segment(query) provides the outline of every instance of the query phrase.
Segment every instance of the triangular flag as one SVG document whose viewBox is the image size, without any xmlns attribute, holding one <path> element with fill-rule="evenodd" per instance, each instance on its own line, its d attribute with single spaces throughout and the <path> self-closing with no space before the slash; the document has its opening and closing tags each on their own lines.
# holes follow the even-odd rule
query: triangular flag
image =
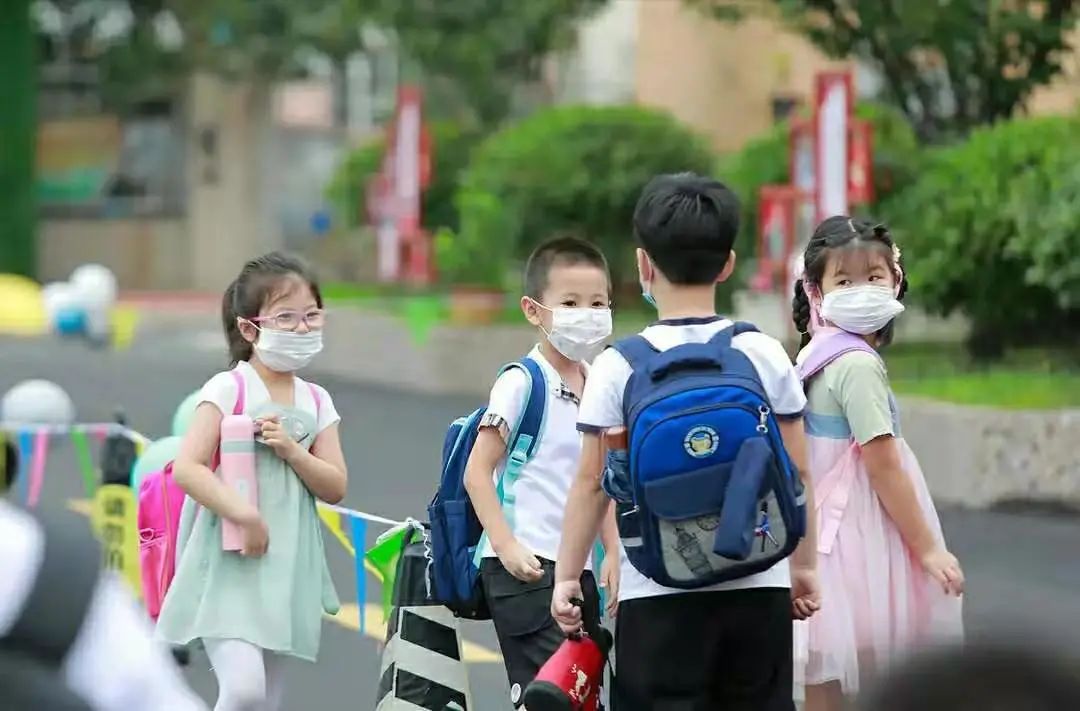
<svg viewBox="0 0 1080 711">
<path fill-rule="evenodd" d="M 29 470 L 33 455 L 33 430 L 23 430 L 18 433 L 19 457 L 18 470 L 19 495 L 24 502 L 28 501 L 29 491 Z"/>
<path fill-rule="evenodd" d="M 359 631 L 362 635 L 366 632 L 365 618 L 366 602 L 367 598 L 366 589 L 366 574 L 363 555 L 356 555 L 355 560 L 355 571 L 357 583 L 357 602 L 359 613 Z M 367 521 L 357 516 L 350 516 L 350 531 L 354 550 L 363 551 L 366 546 Z"/>
<path fill-rule="evenodd" d="M 40 500 L 43 485 L 48 453 L 48 444 L 49 434 L 46 428 L 41 428 L 36 431 L 33 446 L 33 454 L 31 462 L 27 502 L 28 508 L 36 508 Z"/>
<path fill-rule="evenodd" d="M 420 528 L 420 524 L 412 519 L 381 534 L 376 541 L 374 546 L 366 552 L 366 557 L 382 583 L 382 605 L 385 621 L 389 620 L 392 608 L 397 565 L 403 548 L 406 535 L 410 529 Z"/>
<path fill-rule="evenodd" d="M 71 434 L 72 440 L 88 499 L 93 499 L 97 488 L 97 471 L 93 461 L 86 431 L 75 428 Z"/>
<path fill-rule="evenodd" d="M 340 514 L 335 510 L 321 506 L 317 508 L 319 517 L 330 531 L 352 557 L 356 557 L 357 553 L 343 527 Z"/>
</svg>

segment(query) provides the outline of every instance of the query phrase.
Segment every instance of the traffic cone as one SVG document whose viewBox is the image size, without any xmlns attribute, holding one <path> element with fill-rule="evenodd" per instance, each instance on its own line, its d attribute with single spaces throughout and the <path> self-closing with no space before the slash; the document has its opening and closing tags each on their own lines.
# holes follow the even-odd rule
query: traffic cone
<svg viewBox="0 0 1080 711">
<path fill-rule="evenodd" d="M 429 600 L 427 576 L 428 562 L 427 530 L 414 528 L 406 534 L 396 573 L 393 609 L 388 627 L 386 643 L 382 654 L 376 711 L 421 711 L 429 709 L 468 711 L 472 704 L 467 672 L 463 659 L 459 621 L 450 610 Z"/>
</svg>

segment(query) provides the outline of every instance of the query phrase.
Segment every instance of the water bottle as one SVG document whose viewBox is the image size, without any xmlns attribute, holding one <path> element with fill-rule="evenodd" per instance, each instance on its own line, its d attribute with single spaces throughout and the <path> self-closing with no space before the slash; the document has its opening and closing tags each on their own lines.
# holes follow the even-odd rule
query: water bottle
<svg viewBox="0 0 1080 711">
<path fill-rule="evenodd" d="M 255 450 L 254 423 L 250 417 L 243 415 L 230 415 L 223 418 L 221 427 L 220 458 L 220 473 L 223 483 L 253 506 L 257 507 L 258 503 Z M 244 542 L 244 532 L 242 526 L 223 518 L 222 525 L 223 549 L 227 551 L 242 551 Z"/>
</svg>

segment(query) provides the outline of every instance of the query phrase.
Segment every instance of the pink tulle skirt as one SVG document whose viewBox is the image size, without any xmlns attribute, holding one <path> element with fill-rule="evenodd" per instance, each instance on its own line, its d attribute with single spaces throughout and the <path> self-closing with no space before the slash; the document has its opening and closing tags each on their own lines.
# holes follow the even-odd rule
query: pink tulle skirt
<svg viewBox="0 0 1080 711">
<path fill-rule="evenodd" d="M 810 467 L 813 474 L 818 517 L 818 565 L 823 607 L 806 623 L 796 623 L 795 640 L 796 680 L 807 686 L 839 681 L 845 694 L 857 694 L 861 684 L 907 656 L 936 644 L 957 642 L 963 635 L 961 600 L 947 595 L 914 558 L 871 486 L 857 447 L 847 440 L 810 437 Z M 918 462 L 903 439 L 896 439 L 905 472 L 911 478 L 919 503 L 934 535 L 944 541 L 940 522 Z"/>
</svg>

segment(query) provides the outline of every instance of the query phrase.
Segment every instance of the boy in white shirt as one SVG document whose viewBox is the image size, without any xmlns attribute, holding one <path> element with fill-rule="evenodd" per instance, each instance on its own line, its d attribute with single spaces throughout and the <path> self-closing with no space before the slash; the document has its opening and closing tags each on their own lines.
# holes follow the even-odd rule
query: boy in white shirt
<svg viewBox="0 0 1080 711">
<path fill-rule="evenodd" d="M 582 438 L 577 429 L 578 407 L 588 371 L 587 362 L 601 350 L 612 329 L 607 264 L 597 247 L 576 238 L 557 238 L 538 247 L 526 264 L 521 308 L 527 320 L 541 331 L 543 339 L 529 354 L 545 375 L 547 398 L 543 423 L 535 450 L 514 481 L 506 481 L 506 458 L 511 431 L 521 415 L 529 390 L 528 376 L 521 369 L 508 369 L 496 380 L 466 469 L 465 486 L 484 531 L 480 572 L 484 594 L 499 638 L 515 708 L 521 705 L 524 689 L 565 638 L 550 614 L 555 565 L 567 496 L 578 467 Z M 614 605 L 618 582 L 618 535 L 610 514 L 602 536 L 606 554 L 600 580 Z M 585 606 L 596 617 L 600 616 L 597 584 L 582 555 L 576 576 Z M 502 502 L 495 484 L 502 478 Z"/>
<path fill-rule="evenodd" d="M 783 442 L 807 489 L 807 533 L 789 563 L 786 559 L 763 572 L 705 588 L 690 590 L 666 588 L 643 575 L 623 555 L 616 639 L 617 677 L 613 705 L 614 709 L 793 711 L 792 617 L 806 618 L 818 608 L 818 589 L 815 568 L 813 508 L 806 471 L 802 415 L 806 402 L 801 383 L 780 343 L 762 333 L 750 332 L 736 334 L 730 343 L 751 361 L 778 422 Z M 738 230 L 739 205 L 733 193 L 719 182 L 689 173 L 656 177 L 643 191 L 634 213 L 638 268 L 645 299 L 657 306 L 660 319 L 640 333 L 659 353 L 684 343 L 706 343 L 733 323 L 715 313 L 715 285 L 729 278 L 736 262 L 732 246 Z M 595 360 L 582 399 L 578 427 L 584 434 L 580 470 L 569 495 L 551 612 L 567 633 L 580 627 L 581 615 L 568 601 L 580 595 L 578 577 L 589 545 L 611 503 L 601 487 L 606 432 L 627 425 L 623 399 L 633 369 L 617 349 L 608 349 Z"/>
</svg>

